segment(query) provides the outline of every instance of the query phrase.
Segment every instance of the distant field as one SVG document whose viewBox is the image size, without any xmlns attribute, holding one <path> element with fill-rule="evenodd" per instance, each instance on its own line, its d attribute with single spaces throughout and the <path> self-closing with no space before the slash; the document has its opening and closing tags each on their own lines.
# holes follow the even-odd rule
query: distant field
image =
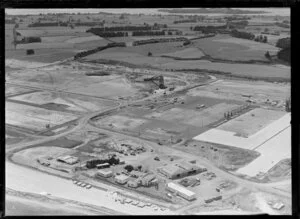
<svg viewBox="0 0 300 219">
<path fill-rule="evenodd" d="M 178 58 L 200 58 L 204 55 L 202 51 L 196 48 L 188 48 L 180 51 L 178 51 L 171 53 L 165 53 L 161 55 L 165 56 L 168 56 Z"/>
<path fill-rule="evenodd" d="M 176 61 L 166 63 L 161 65 L 162 68 L 169 69 L 203 69 L 224 72 L 228 72 L 234 74 L 232 75 L 245 76 L 263 78 L 286 79 L 290 79 L 291 75 L 290 67 L 284 67 L 282 68 L 278 66 L 272 65 L 247 64 L 237 64 L 221 63 L 206 61 L 202 60 L 202 61 L 195 60 L 195 61 Z"/>
<path fill-rule="evenodd" d="M 214 58 L 222 59 L 227 60 L 239 60 L 243 61 L 254 60 L 258 60 L 267 61 L 265 54 L 268 50 L 271 54 L 279 50 L 277 48 L 268 44 L 259 43 L 254 41 L 236 38 L 231 38 L 227 36 L 220 35 L 215 37 L 200 39 L 192 41 L 191 47 L 195 47 L 201 49 L 205 54 L 209 55 Z"/>
</svg>

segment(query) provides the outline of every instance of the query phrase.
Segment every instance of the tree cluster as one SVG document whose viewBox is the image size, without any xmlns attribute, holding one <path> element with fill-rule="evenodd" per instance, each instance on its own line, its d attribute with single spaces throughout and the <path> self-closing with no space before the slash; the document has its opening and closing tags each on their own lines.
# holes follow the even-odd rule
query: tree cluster
<svg viewBox="0 0 300 219">
<path fill-rule="evenodd" d="M 226 29 L 227 26 L 226 25 L 222 25 L 220 26 L 196 26 L 192 29 L 195 31 L 202 31 L 202 33 L 207 34 L 211 33 L 215 33 L 219 31 L 217 30 L 222 30 Z"/>
<path fill-rule="evenodd" d="M 247 32 L 238 31 L 234 29 L 234 30 L 231 31 L 231 36 L 238 38 L 253 40 L 255 37 L 255 35 L 251 33 Z"/>
<path fill-rule="evenodd" d="M 282 49 L 290 47 L 290 38 L 288 37 L 286 38 L 282 38 L 277 41 L 276 46 L 277 47 L 282 48 Z"/>
<path fill-rule="evenodd" d="M 133 31 L 132 34 L 132 36 L 154 36 L 165 35 L 165 32 L 163 31 Z"/>
<path fill-rule="evenodd" d="M 256 36 L 254 40 L 257 42 L 267 43 L 268 41 L 267 36 L 266 36 L 258 35 L 260 36 Z"/>
<path fill-rule="evenodd" d="M 54 26 L 66 26 L 70 25 L 66 22 L 47 22 L 43 23 L 38 22 L 30 24 L 29 23 L 28 27 L 39 27 Z"/>
<path fill-rule="evenodd" d="M 290 63 L 291 59 L 291 52 L 290 47 L 286 48 L 285 48 L 281 50 L 277 53 L 277 57 L 282 60 L 286 61 L 286 62 Z"/>
<path fill-rule="evenodd" d="M 77 26 L 96 26 L 97 25 L 101 26 L 105 25 L 101 22 L 75 22 L 74 25 Z"/>
<path fill-rule="evenodd" d="M 167 38 L 153 39 L 141 40 L 133 42 L 133 46 L 143 45 L 146 44 L 157 43 L 170 42 L 185 41 L 188 39 L 183 37 L 182 37 L 179 37 L 175 38 Z"/>
</svg>

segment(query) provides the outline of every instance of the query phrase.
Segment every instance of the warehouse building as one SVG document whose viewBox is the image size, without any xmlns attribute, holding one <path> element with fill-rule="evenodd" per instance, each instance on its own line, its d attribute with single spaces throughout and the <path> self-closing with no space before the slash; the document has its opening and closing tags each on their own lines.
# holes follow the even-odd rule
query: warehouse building
<svg viewBox="0 0 300 219">
<path fill-rule="evenodd" d="M 98 176 L 107 178 L 113 176 L 113 172 L 109 170 L 98 170 L 95 175 L 95 177 L 100 177 Z"/>
<path fill-rule="evenodd" d="M 157 178 L 156 177 L 154 174 L 148 174 L 142 178 L 141 179 L 141 183 L 142 185 L 147 187 L 152 185 L 156 182 L 153 181 Z"/>
<path fill-rule="evenodd" d="M 204 167 L 192 164 L 188 162 L 184 161 L 181 161 L 183 162 L 168 165 L 166 166 L 161 167 L 157 169 L 158 171 L 159 172 L 165 176 L 170 179 L 174 179 L 183 177 L 199 173 L 207 171 L 208 170 Z"/>
<path fill-rule="evenodd" d="M 123 174 L 115 176 L 115 182 L 119 183 L 120 184 L 125 184 L 129 181 L 130 177 Z"/>
<path fill-rule="evenodd" d="M 80 161 L 79 160 L 78 157 L 73 157 L 75 156 L 66 155 L 68 156 L 62 156 L 57 158 L 57 161 L 69 164 L 71 165 L 76 163 Z"/>
<path fill-rule="evenodd" d="M 193 192 L 175 183 L 171 182 L 167 184 L 167 190 L 168 190 L 175 193 L 181 197 L 187 200 L 191 201 L 196 199 L 196 194 Z"/>
</svg>

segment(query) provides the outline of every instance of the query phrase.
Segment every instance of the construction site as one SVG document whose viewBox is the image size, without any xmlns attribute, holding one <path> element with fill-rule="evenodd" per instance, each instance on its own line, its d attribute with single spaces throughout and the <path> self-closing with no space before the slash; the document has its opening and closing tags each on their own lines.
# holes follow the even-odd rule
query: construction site
<svg viewBox="0 0 300 219">
<path fill-rule="evenodd" d="M 19 27 L 6 25 L 6 41 L 15 43 L 14 48 L 6 48 L 5 79 L 6 194 L 9 198 L 9 206 L 23 206 L 29 196 L 33 204 L 26 204 L 39 216 L 39 209 L 32 207 L 37 203 L 51 212 L 61 202 L 70 207 L 61 205 L 63 215 L 81 212 L 90 215 L 117 215 L 121 214 L 146 215 L 162 215 L 209 214 L 220 212 L 252 214 L 265 213 L 279 215 L 291 215 L 291 117 L 290 66 L 274 58 L 269 64 L 261 55 L 260 44 L 264 45 L 273 56 L 280 48 L 271 44 L 234 37 L 228 29 L 233 24 L 223 15 L 220 19 L 207 17 L 190 23 L 188 15 L 166 15 L 111 14 L 51 15 L 30 15 L 24 17 L 8 16 L 19 20 Z M 271 23 L 269 30 L 282 30 L 282 35 L 286 36 L 286 28 L 278 27 L 268 15 L 260 20 L 250 16 L 247 31 L 258 34 L 250 28 L 250 22 Z M 227 20 L 227 29 L 216 30 L 214 34 L 195 30 L 212 23 L 222 25 Z M 242 55 L 241 60 L 223 60 L 228 47 Z M 91 19 L 106 19 L 106 31 L 101 27 L 93 26 Z M 82 25 L 75 26 L 75 16 L 81 19 Z M 41 42 L 29 42 L 31 37 L 41 38 Z M 15 207 L 9 207 L 6 212 L 13 214 Z M 52 54 L 48 54 L 50 46 L 54 46 Z M 53 54 L 62 54 L 57 61 Z M 171 36 L 159 36 L 164 31 Z M 60 26 L 53 26 L 58 18 Z M 139 19 L 150 24 L 139 24 Z M 245 71 L 235 72 L 234 67 Z M 34 54 L 27 53 L 29 49 L 34 50 Z M 238 39 L 242 41 L 235 42 L 229 39 Z M 262 59 L 253 61 L 254 56 Z M 214 51 L 218 47 L 225 50 Z M 209 49 L 206 43 L 212 43 Z M 279 19 L 290 19 L 286 16 Z"/>
</svg>

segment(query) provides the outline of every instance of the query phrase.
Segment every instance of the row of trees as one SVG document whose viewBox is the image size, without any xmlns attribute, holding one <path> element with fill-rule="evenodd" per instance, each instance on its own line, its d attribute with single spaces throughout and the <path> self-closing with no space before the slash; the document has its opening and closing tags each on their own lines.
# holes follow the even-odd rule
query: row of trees
<svg viewBox="0 0 300 219">
<path fill-rule="evenodd" d="M 195 23 L 198 21 L 195 19 L 187 19 L 185 20 L 180 20 L 172 22 L 175 24 L 182 23 Z"/>
<path fill-rule="evenodd" d="M 88 30 L 86 31 L 91 31 L 96 33 L 100 32 L 109 31 L 149 31 L 155 29 L 159 29 L 158 27 L 154 26 L 117 26 L 113 27 L 105 27 L 91 28 Z"/>
<path fill-rule="evenodd" d="M 96 33 L 98 34 L 92 33 L 101 37 L 107 38 L 116 37 L 127 37 L 128 35 L 128 33 L 126 32 L 99 32 L 101 33 Z"/>
<path fill-rule="evenodd" d="M 67 26 L 70 24 L 66 22 L 52 22 L 42 23 L 36 22 L 38 23 L 33 23 L 28 25 L 28 27 L 39 27 L 54 26 Z"/>
<path fill-rule="evenodd" d="M 77 53 L 74 57 L 76 59 L 84 57 L 95 53 L 103 50 L 108 48 L 115 47 L 124 47 L 127 45 L 123 42 L 118 42 L 120 43 L 109 43 L 105 46 L 95 48 L 97 49 L 88 50 L 81 52 Z"/>
<path fill-rule="evenodd" d="M 202 31 L 202 33 L 207 34 L 211 33 L 215 33 L 220 30 L 223 30 L 227 28 L 227 25 L 223 25 L 219 26 L 196 26 L 193 28 L 191 28 L 195 31 Z"/>
<path fill-rule="evenodd" d="M 133 46 L 135 46 L 147 44 L 157 43 L 170 42 L 186 41 L 189 39 L 182 37 L 178 37 L 176 38 L 167 38 L 153 39 L 141 40 L 133 42 Z"/>
<path fill-rule="evenodd" d="M 114 165 L 119 164 L 120 161 L 118 157 L 117 159 L 116 156 L 113 156 L 107 159 L 99 159 L 91 160 L 86 162 L 86 167 L 90 169 L 93 168 L 94 168 L 99 164 L 109 163 L 111 165 L 116 164 Z"/>
<path fill-rule="evenodd" d="M 286 28 L 290 28 L 290 25 L 286 23 L 284 23 L 276 22 L 275 24 L 280 27 Z"/>
<path fill-rule="evenodd" d="M 253 39 L 257 42 L 267 43 L 268 41 L 268 40 L 267 36 L 264 36 L 261 35 L 257 36 Z"/>
<path fill-rule="evenodd" d="M 134 31 L 133 33 L 132 31 L 132 36 L 154 36 L 165 35 L 165 31 Z"/>
</svg>

